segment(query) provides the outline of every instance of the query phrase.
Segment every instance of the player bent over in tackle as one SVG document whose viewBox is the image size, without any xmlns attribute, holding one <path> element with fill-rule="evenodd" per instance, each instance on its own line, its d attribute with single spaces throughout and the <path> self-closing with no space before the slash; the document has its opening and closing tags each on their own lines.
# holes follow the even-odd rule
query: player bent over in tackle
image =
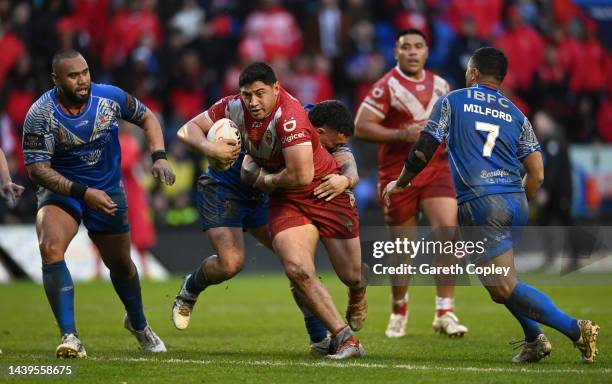
<svg viewBox="0 0 612 384">
<path fill-rule="evenodd" d="M 222 172 L 210 167 L 206 174 L 201 177 L 198 188 L 200 195 L 198 202 L 202 219 L 210 241 L 219 254 L 205 259 L 192 274 L 187 277 L 178 294 L 173 307 L 173 318 L 175 326 L 179 329 L 185 329 L 189 323 L 192 311 L 199 294 L 208 286 L 217 284 L 230 278 L 240 271 L 244 261 L 244 246 L 241 228 L 246 228 L 264 245 L 272 249 L 267 224 L 268 197 L 260 191 L 241 183 L 240 178 L 240 169 L 243 162 L 244 153 L 240 153 L 239 157 L 228 171 Z M 236 154 L 235 142 L 213 143 L 205 141 L 205 135 L 212 125 L 212 121 L 225 117 L 226 99 L 236 99 L 230 96 L 216 104 L 207 111 L 196 117 L 179 130 L 179 139 L 192 149 L 226 164 L 233 162 L 232 154 Z M 304 314 L 304 319 L 311 341 L 311 352 L 315 354 L 326 354 L 329 350 L 330 339 L 324 326 L 300 301 L 292 288 L 295 300 Z M 223 271 L 227 259 L 235 260 L 237 267 L 231 271 Z M 354 175 L 356 168 L 353 160 L 353 167 L 345 172 L 346 179 L 357 181 Z M 220 233 L 225 233 L 231 241 L 223 247 L 218 240 Z M 343 183 L 334 178 L 333 191 L 341 194 L 346 188 L 339 190 Z M 214 150 L 215 147 L 227 149 L 228 156 L 224 157 Z M 348 121 L 352 124 L 350 113 L 345 108 Z M 245 163 L 249 164 L 248 155 Z M 339 161 L 343 158 L 338 154 Z"/>
<path fill-rule="evenodd" d="M 444 79 L 424 69 L 429 52 L 424 34 L 415 28 L 399 31 L 396 38 L 395 55 L 397 65 L 376 82 L 360 106 L 356 119 L 356 136 L 360 139 L 379 144 L 378 157 L 379 197 L 387 184 L 398 177 L 401 171 L 405 154 L 410 150 L 424 126 L 436 101 L 449 91 L 449 85 Z M 392 197 L 393 203 L 389 206 L 382 205 L 385 222 L 393 239 L 415 239 L 419 210 L 424 215 L 439 241 L 454 240 L 448 230 L 457 226 L 457 205 L 451 179 L 447 156 L 441 147 L 428 166 L 415 180 L 412 188 Z M 454 280 L 450 276 L 436 275 L 436 290 L 434 319 L 432 324 L 434 331 L 453 337 L 460 337 L 469 331 L 455 315 Z M 392 288 L 392 310 L 385 333 L 388 338 L 405 337 L 409 311 L 408 288 L 409 281 L 406 276 L 391 278 Z M 453 254 L 442 253 L 434 257 L 434 263 L 438 266 L 453 265 L 457 260 Z M 402 255 L 391 264 L 398 265 L 411 262 L 407 255 Z"/>
<path fill-rule="evenodd" d="M 540 147 L 529 121 L 512 102 L 501 94 L 498 89 L 506 74 L 508 62 L 502 51 L 486 46 L 477 50 L 470 59 L 466 73 L 467 88 L 451 92 L 438 101 L 424 131 L 406 159 L 400 177 L 386 186 L 384 197 L 388 204 L 391 196 L 410 187 L 410 182 L 427 164 L 442 141 L 447 144 L 459 206 L 459 222 L 462 227 L 469 226 L 464 233 L 476 240 L 487 238 L 484 254 L 472 255 L 474 263 L 485 266 L 509 267 L 509 275 L 480 276 L 493 301 L 505 305 L 522 326 L 525 337 L 522 351 L 511 360 L 516 363 L 537 362 L 551 353 L 552 347 L 538 323 L 554 328 L 567 336 L 581 352 L 583 362 L 593 363 L 597 354 L 596 344 L 599 326 L 589 320 L 576 320 L 562 311 L 543 293 L 520 281 L 514 266 L 512 228 L 526 225 L 528 217 L 528 199 L 534 198 L 544 178 Z M 525 170 L 525 178 L 521 180 L 521 164 Z"/>
<path fill-rule="evenodd" d="M 127 312 L 123 324 L 135 337 L 144 352 L 166 352 L 165 345 L 148 324 L 144 315 L 138 273 L 130 257 L 130 236 L 125 194 L 121 183 L 120 166 L 121 160 L 118 136 L 118 118 L 141 126 L 153 157 L 152 174 L 168 185 L 173 184 L 175 177 L 165 157 L 161 127 L 154 114 L 137 99 L 114 86 L 92 83 L 87 62 L 77 51 L 59 51 L 53 58 L 53 79 L 55 87 L 41 96 L 29 110 L 24 126 L 23 146 L 26 165 L 31 179 L 39 185 L 36 227 L 42 259 L 43 283 L 46 294 L 58 324 L 62 338 L 55 355 L 61 358 L 85 358 L 87 354 L 78 336 L 74 318 L 74 288 L 70 273 L 64 260 L 65 251 L 75 235 L 82 220 L 105 265 L 109 268 L 112 283 Z"/>
</svg>

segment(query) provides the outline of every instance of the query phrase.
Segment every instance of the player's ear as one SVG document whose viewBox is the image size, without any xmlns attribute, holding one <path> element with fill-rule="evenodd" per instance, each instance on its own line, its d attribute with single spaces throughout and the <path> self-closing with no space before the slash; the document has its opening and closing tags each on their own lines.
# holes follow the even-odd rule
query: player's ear
<svg viewBox="0 0 612 384">
<path fill-rule="evenodd" d="M 480 71 L 476 68 L 473 68 L 472 72 L 473 78 L 473 82 L 478 82 L 478 79 L 479 81 L 481 75 Z"/>
<path fill-rule="evenodd" d="M 316 127 L 316 130 L 319 135 L 325 134 L 326 133 L 326 129 L 323 127 Z"/>
<path fill-rule="evenodd" d="M 57 87 L 58 85 L 58 78 L 55 72 L 53 71 L 51 74 L 51 77 L 53 82 Z"/>
<path fill-rule="evenodd" d="M 279 83 L 277 80 L 273 85 L 273 90 L 274 96 L 277 96 L 279 92 L 279 87 L 280 89 Z"/>
</svg>

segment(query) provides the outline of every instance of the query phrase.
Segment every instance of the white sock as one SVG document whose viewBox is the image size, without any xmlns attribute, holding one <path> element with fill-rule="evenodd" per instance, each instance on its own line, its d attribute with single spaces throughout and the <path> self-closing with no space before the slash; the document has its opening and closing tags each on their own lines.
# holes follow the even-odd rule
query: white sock
<svg viewBox="0 0 612 384">
<path fill-rule="evenodd" d="M 436 296 L 435 301 L 435 309 L 438 310 L 451 310 L 451 312 L 454 308 L 454 298 L 452 297 L 440 297 Z"/>
</svg>

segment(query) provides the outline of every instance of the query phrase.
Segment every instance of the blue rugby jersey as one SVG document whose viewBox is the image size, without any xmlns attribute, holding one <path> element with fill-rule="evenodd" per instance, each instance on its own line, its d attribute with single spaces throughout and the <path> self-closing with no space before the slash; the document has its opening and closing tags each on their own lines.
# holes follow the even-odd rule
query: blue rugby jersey
<svg viewBox="0 0 612 384">
<path fill-rule="evenodd" d="M 53 88 L 45 93 L 33 104 L 28 112 L 24 126 L 23 139 L 24 156 L 26 165 L 50 161 L 52 168 L 70 180 L 97 189 L 107 190 L 118 184 L 121 179 L 120 169 L 121 161 L 121 154 L 118 135 L 118 118 L 138 125 L 142 123 L 147 109 L 139 100 L 115 86 L 91 83 L 91 93 L 87 104 L 82 112 L 76 115 L 67 114 L 62 109 L 56 96 L 58 88 Z"/>
<path fill-rule="evenodd" d="M 517 192 L 523 192 L 521 173 L 522 166 L 521 159 L 540 148 L 530 122 L 518 108 L 496 88 L 486 84 L 478 84 L 471 87 L 454 91 L 439 99 L 424 130 L 440 142 L 445 141 L 449 152 L 449 162 L 459 204 L 477 197 L 493 194 Z"/>
</svg>

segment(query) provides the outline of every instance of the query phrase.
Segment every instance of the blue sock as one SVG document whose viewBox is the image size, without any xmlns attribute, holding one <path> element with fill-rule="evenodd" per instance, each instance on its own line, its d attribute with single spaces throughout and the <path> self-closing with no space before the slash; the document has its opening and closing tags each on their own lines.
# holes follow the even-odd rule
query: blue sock
<svg viewBox="0 0 612 384">
<path fill-rule="evenodd" d="M 569 316 L 556 307 L 552 300 L 543 293 L 520 281 L 514 289 L 510 297 L 506 303 L 507 307 L 514 313 L 519 313 L 526 317 L 553 328 L 568 336 L 573 341 L 577 341 L 580 336 L 580 330 L 575 319 Z"/>
<path fill-rule="evenodd" d="M 514 315 L 514 317 L 518 320 L 522 327 L 525 335 L 525 342 L 531 342 L 535 340 L 539 334 L 544 333 L 537 322 L 526 317 L 515 311 L 506 304 L 506 308 Z"/>
<path fill-rule="evenodd" d="M 144 329 L 147 324 L 143 309 L 141 290 L 138 273 L 136 272 L 132 278 L 124 279 L 115 276 L 111 273 L 111 280 L 116 292 L 123 303 L 131 324 L 134 329 L 139 331 Z"/>
<path fill-rule="evenodd" d="M 48 300 L 53 312 L 62 335 L 68 333 L 76 333 L 74 317 L 74 291 L 73 282 L 69 271 L 64 260 L 56 263 L 42 265 L 43 284 Z"/>
<path fill-rule="evenodd" d="M 186 282 L 186 290 L 190 293 L 196 296 L 200 294 L 203 291 L 210 285 L 207 279 L 207 277 L 203 269 L 203 265 L 199 265 L 197 269 L 193 271 L 189 277 Z"/>
<path fill-rule="evenodd" d="M 295 288 L 291 286 L 291 291 L 294 299 L 296 303 L 302 312 L 303 313 L 305 325 L 311 341 L 313 343 L 317 343 L 323 340 L 327 337 L 327 330 L 323 323 L 309 310 L 305 306 L 301 301 L 298 296 Z"/>
</svg>

